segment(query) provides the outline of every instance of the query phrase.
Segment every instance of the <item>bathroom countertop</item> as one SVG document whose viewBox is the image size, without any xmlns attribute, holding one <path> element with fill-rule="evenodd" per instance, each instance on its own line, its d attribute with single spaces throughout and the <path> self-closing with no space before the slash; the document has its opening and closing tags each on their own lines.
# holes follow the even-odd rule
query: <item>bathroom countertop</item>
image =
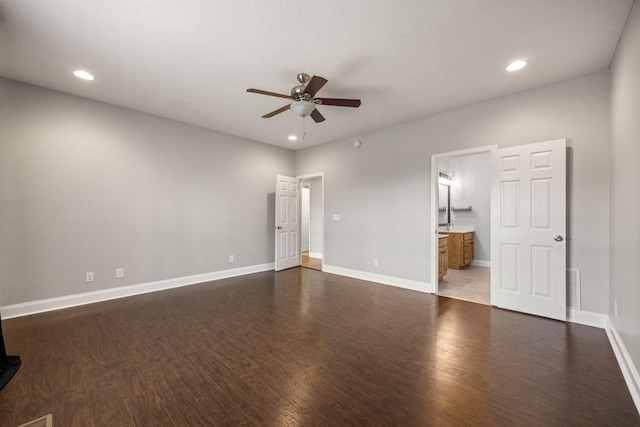
<svg viewBox="0 0 640 427">
<path fill-rule="evenodd" d="M 448 233 L 463 233 L 474 232 L 474 226 L 452 226 L 448 227 L 441 227 L 439 228 L 439 232 Z"/>
</svg>

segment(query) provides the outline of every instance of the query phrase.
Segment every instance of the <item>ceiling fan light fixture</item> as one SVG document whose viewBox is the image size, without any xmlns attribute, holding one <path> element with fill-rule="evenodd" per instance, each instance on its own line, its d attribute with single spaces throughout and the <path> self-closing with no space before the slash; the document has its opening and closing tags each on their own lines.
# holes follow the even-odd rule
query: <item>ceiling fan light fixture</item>
<svg viewBox="0 0 640 427">
<path fill-rule="evenodd" d="M 299 101 L 291 102 L 290 109 L 292 110 L 298 115 L 304 117 L 309 115 L 316 108 L 316 104 L 312 102 L 304 100 Z"/>
</svg>

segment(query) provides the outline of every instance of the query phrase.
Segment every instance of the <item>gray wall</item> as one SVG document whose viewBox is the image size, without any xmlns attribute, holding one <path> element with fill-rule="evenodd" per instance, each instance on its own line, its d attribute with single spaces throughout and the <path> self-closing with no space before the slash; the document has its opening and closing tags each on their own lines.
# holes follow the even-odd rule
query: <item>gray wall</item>
<svg viewBox="0 0 640 427">
<path fill-rule="evenodd" d="M 639 165 L 640 157 L 640 3 L 636 0 L 633 5 L 626 25 L 611 67 L 612 95 L 611 195 L 611 250 L 610 254 L 611 270 L 610 282 L 611 294 L 609 311 L 611 319 L 635 365 L 640 367 L 640 169 Z M 618 315 L 614 315 L 613 303 L 617 301 Z"/>
<path fill-rule="evenodd" d="M 568 138 L 569 267 L 582 269 L 582 309 L 602 313 L 609 312 L 609 157 L 611 113 L 608 69 L 595 73 L 294 153 L 259 143 L 8 80 L 0 80 L 0 306 L 265 263 L 273 262 L 273 181 L 276 173 L 293 176 L 325 172 L 325 264 L 422 282 L 430 279 L 430 155 L 494 144 L 502 147 L 560 138 Z M 95 271 L 96 283 L 84 284 L 84 272 Z M 118 266 L 126 269 L 125 279 L 114 279 Z M 624 192 L 624 204 L 633 193 L 631 188 Z M 364 142 L 360 148 L 352 146 L 356 137 Z M 341 214 L 341 221 L 331 221 L 333 213 Z M 228 263 L 229 254 L 235 254 L 236 263 Z M 373 258 L 379 258 L 379 267 L 373 267 Z M 629 157 L 613 161 L 629 162 Z M 620 186 L 629 181 L 618 179 Z"/>
<path fill-rule="evenodd" d="M 248 266 L 274 262 L 273 203 L 276 174 L 294 175 L 294 155 L 291 151 L 81 98 L 0 78 L 0 306 Z M 84 274 L 89 271 L 95 272 L 95 283 L 86 284 Z M 115 268 L 125 268 L 125 278 L 115 280 Z M 229 254 L 235 255 L 235 263 L 228 263 Z"/>
<path fill-rule="evenodd" d="M 324 246 L 323 213 L 322 208 L 322 177 L 315 177 L 309 179 L 311 187 L 310 198 L 311 198 L 310 202 L 311 210 L 310 214 L 311 224 L 310 247 L 310 252 L 315 256 L 323 254 Z"/>
<path fill-rule="evenodd" d="M 323 171 L 325 176 L 325 264 L 338 267 L 428 283 L 430 279 L 431 238 L 430 221 L 430 155 L 495 144 L 504 147 L 562 138 L 568 139 L 568 267 L 582 269 L 582 309 L 599 313 L 608 313 L 609 243 L 609 193 L 610 97 L 609 70 L 599 72 L 462 108 L 393 127 L 296 152 L 296 175 Z M 353 148 L 354 139 L 362 140 L 361 148 Z M 332 214 L 341 214 L 341 221 L 332 221 Z M 379 258 L 379 267 L 373 267 L 373 258 Z"/>
</svg>

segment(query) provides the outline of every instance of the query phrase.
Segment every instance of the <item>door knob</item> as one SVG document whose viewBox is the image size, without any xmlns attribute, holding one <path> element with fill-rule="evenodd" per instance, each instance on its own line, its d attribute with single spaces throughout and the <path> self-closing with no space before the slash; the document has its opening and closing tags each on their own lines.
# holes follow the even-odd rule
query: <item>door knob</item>
<svg viewBox="0 0 640 427">
<path fill-rule="evenodd" d="M 280 226 L 276 226 L 276 229 L 282 229 L 282 227 Z"/>
<path fill-rule="evenodd" d="M 555 235 L 554 238 L 554 240 L 559 242 L 562 241 L 563 241 L 563 237 L 560 235 Z"/>
</svg>

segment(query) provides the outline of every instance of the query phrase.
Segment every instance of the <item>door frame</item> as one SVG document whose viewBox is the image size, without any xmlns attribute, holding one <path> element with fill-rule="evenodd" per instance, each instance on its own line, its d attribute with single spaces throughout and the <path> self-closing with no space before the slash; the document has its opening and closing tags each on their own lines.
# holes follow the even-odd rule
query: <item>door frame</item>
<svg viewBox="0 0 640 427">
<path fill-rule="evenodd" d="M 315 173 L 296 176 L 300 181 L 317 178 L 321 178 L 321 214 L 320 223 L 322 239 L 322 261 L 322 270 L 324 267 L 324 261 L 326 258 L 326 252 L 327 244 L 326 246 L 325 225 L 325 208 L 324 210 L 325 202 L 325 176 L 324 172 Z M 311 232 L 311 223 L 310 225 L 310 234 Z M 299 247 L 301 251 L 301 246 L 299 246 Z M 301 252 L 300 254 L 300 260 L 301 258 Z"/>
<path fill-rule="evenodd" d="M 468 155 L 484 153 L 490 153 L 498 148 L 497 145 L 491 145 L 444 153 L 434 154 L 431 157 L 431 224 L 430 229 L 433 237 L 431 245 L 431 271 L 430 280 L 432 285 L 433 293 L 438 295 L 438 237 L 438 209 L 439 205 L 438 192 L 438 180 L 439 172 L 438 165 L 439 161 L 446 158 L 457 157 Z"/>
</svg>

